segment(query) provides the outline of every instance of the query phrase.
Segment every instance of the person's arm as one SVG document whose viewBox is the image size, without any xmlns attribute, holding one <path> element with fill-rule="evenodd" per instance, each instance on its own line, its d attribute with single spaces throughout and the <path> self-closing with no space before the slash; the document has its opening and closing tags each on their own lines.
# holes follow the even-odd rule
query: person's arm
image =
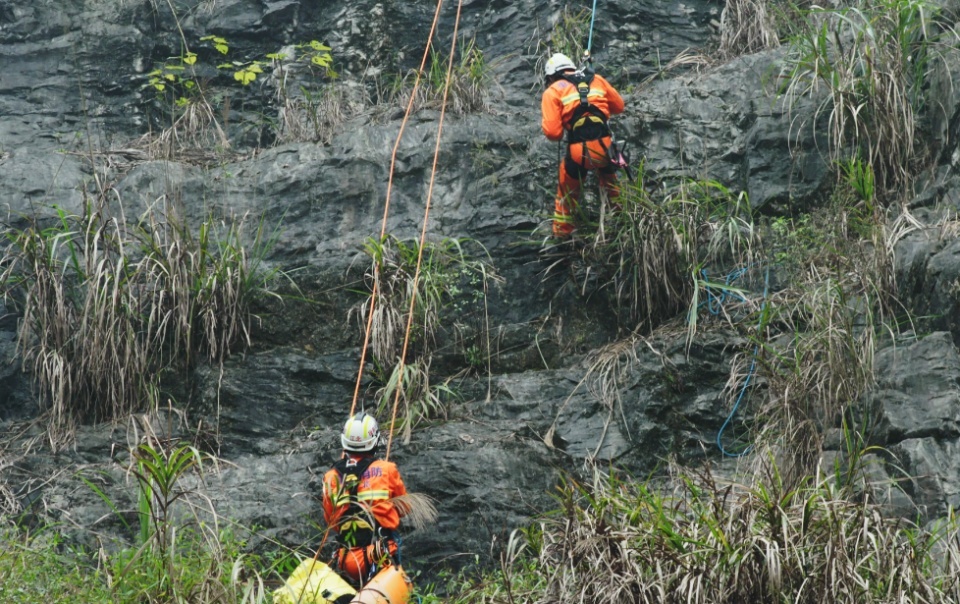
<svg viewBox="0 0 960 604">
<path fill-rule="evenodd" d="M 552 141 L 557 141 L 561 139 L 563 135 L 562 114 L 563 106 L 556 87 L 551 86 L 544 92 L 541 105 L 542 115 L 542 131 L 547 138 Z"/>
<path fill-rule="evenodd" d="M 323 505 L 324 520 L 327 526 L 332 526 L 335 521 L 335 507 L 332 500 L 335 493 L 338 488 L 333 477 L 329 473 L 324 476 L 323 485 L 322 505 Z"/>
<path fill-rule="evenodd" d="M 625 103 L 622 97 L 614 87 L 601 76 L 594 76 L 599 79 L 604 88 L 605 96 L 610 114 L 611 116 L 619 114 L 623 112 L 625 108 Z"/>
<path fill-rule="evenodd" d="M 359 499 L 368 506 L 379 526 L 388 530 L 396 530 L 400 523 L 400 517 L 398 511 L 390 499 L 407 493 L 394 463 L 377 460 L 376 465 L 380 471 L 377 475 L 370 478 L 369 488 L 360 492 Z"/>
<path fill-rule="evenodd" d="M 391 494 L 391 498 L 406 495 L 407 491 L 404 483 L 398 470 L 394 467 L 394 472 L 392 472 L 390 488 Z"/>
</svg>

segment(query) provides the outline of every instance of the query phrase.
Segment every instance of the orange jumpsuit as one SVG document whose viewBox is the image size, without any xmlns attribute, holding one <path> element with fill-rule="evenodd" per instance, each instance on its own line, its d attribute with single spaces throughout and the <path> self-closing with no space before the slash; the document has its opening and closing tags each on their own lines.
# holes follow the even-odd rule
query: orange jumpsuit
<svg viewBox="0 0 960 604">
<path fill-rule="evenodd" d="M 560 237 L 569 235 L 574 229 L 569 215 L 576 207 L 581 195 L 581 182 L 588 170 L 597 170 L 601 186 L 611 200 L 619 196 L 615 168 L 611 163 L 606 151 L 611 145 L 611 138 L 607 136 L 597 140 L 569 145 L 565 159 L 559 168 L 559 182 L 555 205 L 553 228 L 554 235 Z M 570 129 L 570 121 L 580 103 L 580 96 L 575 85 L 564 79 L 559 79 L 548 87 L 542 97 L 542 131 L 549 140 L 560 141 L 565 131 Z M 587 98 L 590 104 L 598 109 L 608 118 L 624 111 L 624 101 L 618 92 L 600 75 L 594 75 Z"/>
<path fill-rule="evenodd" d="M 362 510 L 363 514 L 344 516 L 351 505 L 351 493 L 346 485 L 341 484 L 341 476 L 335 467 L 326 473 L 323 480 L 323 500 L 324 518 L 328 526 L 342 535 L 359 527 L 361 532 L 371 530 L 374 535 L 371 543 L 357 542 L 342 546 L 337 554 L 338 567 L 357 583 L 366 580 L 367 572 L 372 564 L 383 566 L 387 557 L 376 538 L 376 529 L 381 528 L 392 531 L 398 528 L 401 519 L 397 510 L 389 500 L 407 493 L 396 465 L 390 462 L 378 459 L 373 461 L 363 473 L 356 488 L 355 503 Z M 360 455 L 348 454 L 346 460 L 355 462 L 363 459 Z M 392 555 L 397 549 L 396 543 L 390 539 L 387 546 Z"/>
</svg>

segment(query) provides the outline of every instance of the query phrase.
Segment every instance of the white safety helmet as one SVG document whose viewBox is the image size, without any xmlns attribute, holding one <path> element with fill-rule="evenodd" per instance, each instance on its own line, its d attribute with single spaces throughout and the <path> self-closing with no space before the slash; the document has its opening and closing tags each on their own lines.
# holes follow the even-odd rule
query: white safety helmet
<svg viewBox="0 0 960 604">
<path fill-rule="evenodd" d="M 569 57 L 561 53 L 555 53 L 547 60 L 544 70 L 544 74 L 547 79 L 566 70 L 575 70 L 576 66 Z"/>
<path fill-rule="evenodd" d="M 349 418 L 344 426 L 341 437 L 342 449 L 353 452 L 366 452 L 373 451 L 379 443 L 380 435 L 378 423 L 374 417 L 366 413 L 362 412 Z"/>
</svg>

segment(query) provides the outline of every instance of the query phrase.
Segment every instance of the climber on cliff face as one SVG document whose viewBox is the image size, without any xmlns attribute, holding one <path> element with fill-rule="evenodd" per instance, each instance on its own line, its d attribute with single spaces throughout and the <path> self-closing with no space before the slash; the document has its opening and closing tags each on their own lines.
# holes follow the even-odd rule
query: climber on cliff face
<svg viewBox="0 0 960 604">
<path fill-rule="evenodd" d="M 560 141 L 566 131 L 566 154 L 559 168 L 559 181 L 553 220 L 553 235 L 558 238 L 568 238 L 573 232 L 572 211 L 576 209 L 581 197 L 582 181 L 589 171 L 597 171 L 601 188 L 612 201 L 620 195 L 616 177 L 617 165 L 611 161 L 610 151 L 612 144 L 610 130 L 607 124 L 609 117 L 624 112 L 624 101 L 618 92 L 601 76 L 588 71 L 578 71 L 571 59 L 559 52 L 550 57 L 545 66 L 546 89 L 542 97 L 542 131 L 550 141 Z"/>
<path fill-rule="evenodd" d="M 364 584 L 383 567 L 389 565 L 398 551 L 397 537 L 394 532 L 399 527 L 400 513 L 390 499 L 406 495 L 406 489 L 395 464 L 375 458 L 381 439 L 378 424 L 375 418 L 365 413 L 360 413 L 348 418 L 341 435 L 343 456 L 325 475 L 323 481 L 323 498 L 324 518 L 328 526 L 337 533 L 339 546 L 334 563 L 341 574 L 356 586 Z"/>
</svg>

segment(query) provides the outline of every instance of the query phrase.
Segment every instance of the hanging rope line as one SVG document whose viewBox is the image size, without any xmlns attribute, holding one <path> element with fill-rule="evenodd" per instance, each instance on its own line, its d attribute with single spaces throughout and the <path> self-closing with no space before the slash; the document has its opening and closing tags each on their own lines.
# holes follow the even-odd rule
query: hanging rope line
<svg viewBox="0 0 960 604">
<path fill-rule="evenodd" d="M 397 154 L 421 81 L 444 0 L 438 0 L 429 34 L 421 62 L 392 151 L 380 237 L 381 243 L 385 237 Z M 372 330 L 372 322 L 375 309 L 379 279 L 379 267 L 374 262 L 374 279 L 366 323 L 359 367 L 351 404 L 350 417 L 355 414 L 365 364 L 367 351 Z"/>
<path fill-rule="evenodd" d="M 457 8 L 449 56 L 442 102 L 431 171 L 431 175 L 426 200 L 417 259 L 402 351 L 400 357 L 387 447 L 385 454 L 385 460 L 389 460 L 395 428 L 397 414 L 402 387 L 405 364 L 405 360 L 411 333 L 423 254 L 436 175 L 445 114 L 452 75 L 462 4 L 462 0 L 458 0 Z"/>
<path fill-rule="evenodd" d="M 756 366 L 759 349 L 759 342 L 754 347 L 750 366 L 746 378 L 733 407 L 717 434 L 716 440 L 716 444 L 721 453 L 727 457 L 740 457 L 746 455 L 752 451 L 753 445 L 748 445 L 743 451 L 732 453 L 725 449 L 722 442 L 722 437 L 725 430 L 733 419 L 737 412 L 746 391 L 755 373 Z M 769 265 L 766 270 L 763 300 L 757 326 L 759 341 L 759 330 L 763 322 L 767 306 L 767 298 L 769 286 Z M 745 273 L 747 269 L 738 269 L 737 279 Z"/>
<path fill-rule="evenodd" d="M 585 57 L 590 61 L 592 46 L 592 41 L 596 12 L 597 0 L 593 0 L 591 19 L 589 33 L 588 38 L 588 42 Z"/>
</svg>

